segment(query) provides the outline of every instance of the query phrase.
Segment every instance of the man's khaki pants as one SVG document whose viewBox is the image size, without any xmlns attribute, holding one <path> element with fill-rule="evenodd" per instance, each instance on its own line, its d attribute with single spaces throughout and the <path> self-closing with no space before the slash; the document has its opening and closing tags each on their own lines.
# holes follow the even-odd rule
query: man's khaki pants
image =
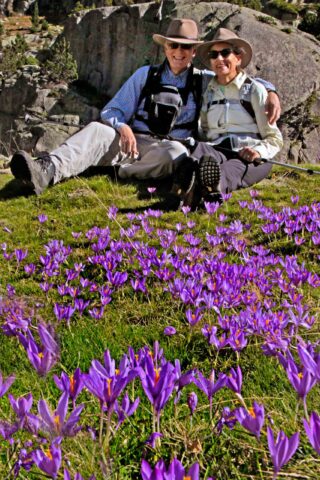
<svg viewBox="0 0 320 480">
<path fill-rule="evenodd" d="M 59 147 L 49 153 L 55 166 L 55 172 L 54 183 L 57 183 L 63 179 L 78 175 L 90 167 L 95 166 L 104 166 L 119 165 L 118 174 L 120 178 L 134 178 L 138 179 L 163 178 L 173 173 L 176 164 L 188 154 L 188 150 L 178 141 L 164 140 L 145 134 L 136 134 L 139 155 L 139 159 L 130 159 L 120 151 L 120 136 L 113 128 L 98 122 L 92 122 L 83 129 L 71 137 Z"/>
</svg>

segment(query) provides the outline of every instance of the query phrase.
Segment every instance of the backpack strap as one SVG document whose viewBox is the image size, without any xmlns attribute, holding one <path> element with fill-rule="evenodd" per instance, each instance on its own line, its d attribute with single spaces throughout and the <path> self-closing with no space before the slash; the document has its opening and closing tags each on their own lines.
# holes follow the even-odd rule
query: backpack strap
<svg viewBox="0 0 320 480">
<path fill-rule="evenodd" d="M 161 75 L 165 67 L 166 62 L 165 60 L 162 64 L 158 65 L 151 65 L 148 72 L 147 78 L 145 84 L 142 89 L 140 94 L 137 106 L 139 106 L 144 98 L 146 98 L 150 97 L 150 96 L 153 91 L 154 85 L 158 84 L 160 83 Z"/>
<path fill-rule="evenodd" d="M 175 128 L 191 129 L 194 130 L 194 133 L 198 133 L 198 121 L 202 104 L 203 78 L 203 72 L 191 65 L 189 72 L 185 88 L 183 89 L 186 93 L 186 97 L 184 99 L 182 92 L 181 95 L 186 105 L 188 98 L 190 92 L 192 92 L 195 102 L 196 106 L 195 118 L 192 122 L 188 122 L 181 124 L 176 125 Z"/>
<path fill-rule="evenodd" d="M 240 90 L 240 102 L 247 112 L 253 119 L 256 122 L 256 118 L 254 110 L 252 106 L 251 99 L 252 92 L 252 88 L 254 84 L 253 79 L 249 77 L 247 77 L 242 86 Z"/>
</svg>

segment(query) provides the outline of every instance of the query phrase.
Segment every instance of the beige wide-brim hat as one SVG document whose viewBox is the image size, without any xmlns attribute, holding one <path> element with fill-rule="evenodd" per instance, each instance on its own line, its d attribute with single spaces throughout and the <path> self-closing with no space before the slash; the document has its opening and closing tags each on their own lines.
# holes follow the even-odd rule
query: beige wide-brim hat
<svg viewBox="0 0 320 480">
<path fill-rule="evenodd" d="M 250 62 L 253 54 L 251 45 L 246 41 L 240 38 L 233 32 L 227 29 L 223 28 L 219 28 L 215 34 L 213 40 L 204 43 L 197 48 L 197 56 L 206 66 L 210 68 L 210 60 L 208 56 L 210 50 L 213 45 L 223 42 L 242 49 L 241 58 L 241 68 L 245 68 Z"/>
<path fill-rule="evenodd" d="M 199 34 L 198 27 L 195 21 L 190 19 L 175 19 L 170 22 L 167 31 L 165 35 L 155 34 L 152 37 L 155 42 L 161 45 L 165 45 L 166 42 L 173 42 L 183 44 L 189 44 L 197 46 L 204 42 L 199 40 Z"/>
</svg>

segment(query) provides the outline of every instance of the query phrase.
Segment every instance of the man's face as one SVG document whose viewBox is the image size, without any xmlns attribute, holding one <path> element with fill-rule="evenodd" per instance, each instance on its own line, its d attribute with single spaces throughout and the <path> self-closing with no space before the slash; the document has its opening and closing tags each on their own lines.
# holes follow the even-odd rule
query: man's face
<svg viewBox="0 0 320 480">
<path fill-rule="evenodd" d="M 167 59 L 169 63 L 171 69 L 174 74 L 177 75 L 181 73 L 189 67 L 195 55 L 195 46 L 191 45 L 186 44 L 186 45 L 173 42 L 167 42 L 164 47 L 164 51 Z"/>
</svg>

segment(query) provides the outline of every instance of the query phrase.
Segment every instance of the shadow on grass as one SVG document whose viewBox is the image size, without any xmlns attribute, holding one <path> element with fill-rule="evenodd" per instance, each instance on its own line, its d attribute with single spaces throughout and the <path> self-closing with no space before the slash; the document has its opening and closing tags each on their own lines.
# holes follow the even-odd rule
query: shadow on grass
<svg viewBox="0 0 320 480">
<path fill-rule="evenodd" d="M 14 179 L 12 179 L 1 189 L 0 190 L 0 200 L 13 199 L 13 198 L 26 197 L 33 195 L 33 191 L 32 190 L 29 186 L 18 180 Z"/>
<path fill-rule="evenodd" d="M 176 211 L 180 203 L 168 194 L 171 188 L 172 182 L 171 178 L 161 179 L 163 180 L 153 179 L 144 180 L 124 179 L 118 178 L 115 167 L 91 167 L 79 175 L 79 177 L 88 178 L 96 176 L 108 176 L 112 182 L 116 182 L 124 185 L 128 183 L 135 186 L 137 191 L 137 198 L 142 201 L 151 200 L 155 197 L 159 198 L 159 202 L 152 202 L 149 207 L 145 206 L 130 208 L 125 208 L 118 210 L 122 213 L 137 213 L 145 211 L 146 209 L 167 211 Z M 30 186 L 20 180 L 13 178 L 6 183 L 0 191 L 0 200 L 4 200 L 16 198 L 33 196 L 34 192 Z M 156 188 L 152 194 L 149 188 Z"/>
</svg>

